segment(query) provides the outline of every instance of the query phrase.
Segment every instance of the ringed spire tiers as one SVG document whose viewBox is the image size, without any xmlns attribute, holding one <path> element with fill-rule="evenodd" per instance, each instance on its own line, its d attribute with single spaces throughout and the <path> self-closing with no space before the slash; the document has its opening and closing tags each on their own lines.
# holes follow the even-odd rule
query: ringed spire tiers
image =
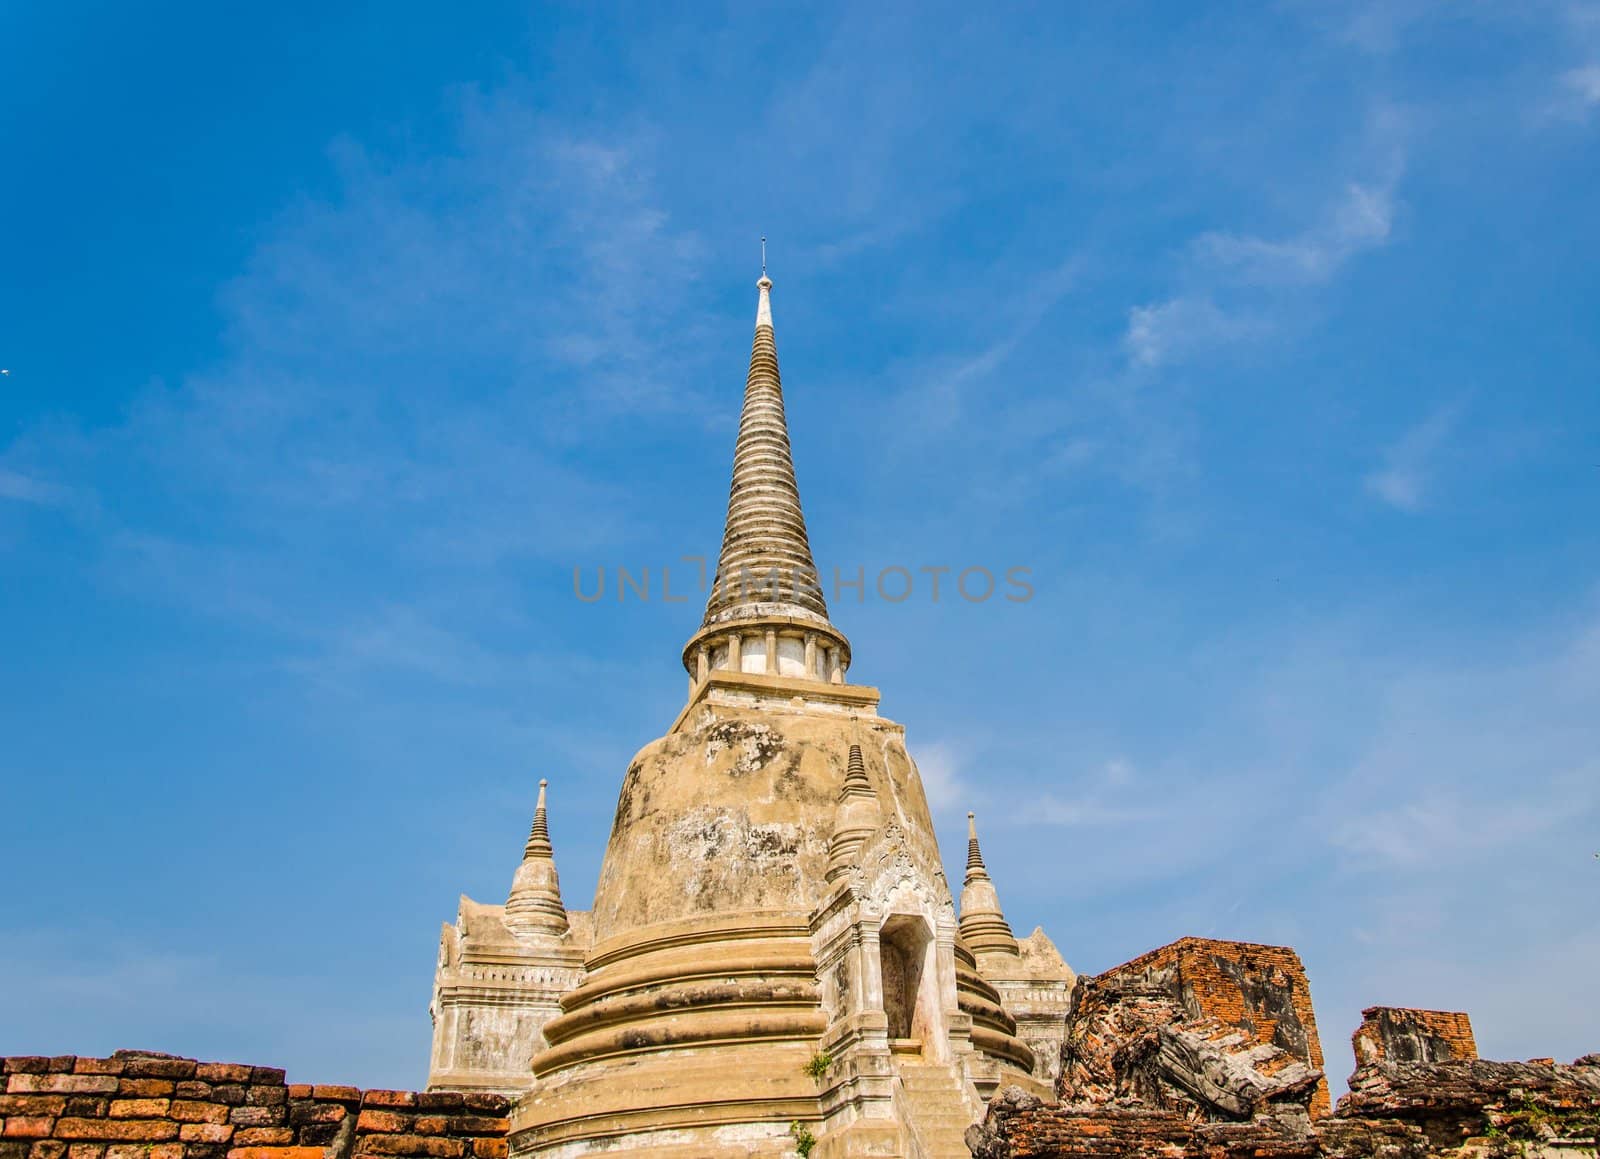
<svg viewBox="0 0 1600 1159">
<path fill-rule="evenodd" d="M 822 583 L 809 543 L 789 441 L 770 302 L 772 283 L 763 270 L 758 286 L 756 324 L 735 451 L 723 542 L 702 625 L 683 650 L 683 661 L 692 679 L 702 681 L 711 670 L 726 669 L 842 683 L 850 661 L 849 643 L 829 619 Z"/>
<path fill-rule="evenodd" d="M 568 930 L 567 912 L 562 901 L 552 845 L 549 836 L 546 799 L 547 781 L 541 778 L 534 818 L 525 848 L 523 861 L 516 872 L 505 910 L 506 926 L 519 936 L 542 934 L 560 935 Z"/>
<path fill-rule="evenodd" d="M 967 946 L 976 954 L 1004 954 L 1014 956 L 1018 955 L 1018 944 L 1002 912 L 997 893 L 984 863 L 978 841 L 974 813 L 968 812 L 969 827 L 968 855 L 960 908 L 960 933 Z"/>
</svg>

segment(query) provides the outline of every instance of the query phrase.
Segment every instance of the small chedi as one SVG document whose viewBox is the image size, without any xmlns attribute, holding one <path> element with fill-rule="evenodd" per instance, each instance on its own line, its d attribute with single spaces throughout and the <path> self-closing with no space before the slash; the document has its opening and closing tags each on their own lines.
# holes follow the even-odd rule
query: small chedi
<svg viewBox="0 0 1600 1159">
<path fill-rule="evenodd" d="M 0 1159 L 575 1159 L 647 1155 L 675 1159 L 912 1159 L 1062 1157 L 1388 1157 L 1595 1154 L 1600 1145 L 1600 1054 L 1568 1064 L 1482 1062 L 1465 1014 L 1372 1007 L 1355 1035 L 1351 1090 L 1333 1106 L 1306 975 L 1291 949 L 1186 937 L 1091 978 L 1077 976 L 1042 929 L 1018 940 L 1006 918 L 970 813 L 966 866 L 958 894 L 947 881 L 920 775 L 900 726 L 880 715 L 876 688 L 849 682 L 851 644 L 830 618 L 809 545 L 787 433 L 767 279 L 763 273 L 719 566 L 701 625 L 682 649 L 688 701 L 662 737 L 643 747 L 626 770 L 592 908 L 567 909 L 557 873 L 546 784 L 541 780 L 530 833 L 504 905 L 461 899 L 455 922 L 443 927 L 432 996 L 433 1040 L 426 1092 L 287 1084 L 282 1070 L 125 1051 L 109 1059 L 16 1057 L 0 1060 Z"/>
</svg>

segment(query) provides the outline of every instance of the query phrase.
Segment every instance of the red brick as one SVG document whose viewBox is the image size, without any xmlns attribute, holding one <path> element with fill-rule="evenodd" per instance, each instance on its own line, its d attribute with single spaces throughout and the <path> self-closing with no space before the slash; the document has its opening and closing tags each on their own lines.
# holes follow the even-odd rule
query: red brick
<svg viewBox="0 0 1600 1159">
<path fill-rule="evenodd" d="M 310 1089 L 310 1096 L 316 1099 L 343 1102 L 358 1102 L 363 1098 L 361 1089 L 353 1086 L 318 1084 Z"/>
<path fill-rule="evenodd" d="M 462 1159 L 466 1151 L 466 1144 L 461 1140 L 406 1134 L 367 1135 L 358 1140 L 356 1155 L 373 1154 L 407 1156 L 420 1156 L 426 1159 Z"/>
<path fill-rule="evenodd" d="M 227 1154 L 227 1159 L 323 1159 L 323 1150 L 319 1147 L 292 1147 L 242 1147 L 231 1149 Z"/>
<path fill-rule="evenodd" d="M 255 1066 L 251 1068 L 250 1082 L 255 1084 L 276 1085 L 283 1085 L 286 1077 L 285 1070 L 278 1068 Z"/>
<path fill-rule="evenodd" d="M 4 1135 L 9 1138 L 48 1138 L 52 1133 L 52 1129 L 56 1120 L 50 1117 L 32 1116 L 9 1116 L 4 1121 Z"/>
<path fill-rule="evenodd" d="M 40 1056 L 13 1056 L 0 1060 L 0 1067 L 6 1074 L 21 1073 L 45 1073 L 49 1068 L 50 1059 Z"/>
<path fill-rule="evenodd" d="M 436 1112 L 458 1112 L 464 1109 L 464 1096 L 459 1092 L 419 1092 L 416 1096 L 416 1105 L 419 1109 Z"/>
<path fill-rule="evenodd" d="M 234 1106 L 243 1105 L 247 1097 L 248 1087 L 242 1084 L 229 1083 L 215 1085 L 210 1096 L 212 1101 Z"/>
<path fill-rule="evenodd" d="M 413 1119 L 411 1126 L 411 1132 L 419 1135 L 442 1135 L 447 1133 L 446 1126 L 446 1118 L 442 1116 L 419 1116 Z"/>
<path fill-rule="evenodd" d="M 115 1076 L 103 1075 L 78 1075 L 70 1073 L 18 1073 L 8 1079 L 7 1090 L 11 1093 L 54 1092 L 78 1093 L 115 1092 L 118 1088 L 118 1080 Z"/>
<path fill-rule="evenodd" d="M 159 1142 L 170 1140 L 177 1136 L 178 1124 L 165 1120 L 129 1120 L 62 1118 L 56 1123 L 55 1137 L 72 1140 Z"/>
<path fill-rule="evenodd" d="M 510 1121 L 506 1118 L 497 1118 L 474 1116 L 451 1116 L 445 1120 L 445 1133 L 458 1136 L 485 1136 L 504 1135 L 508 1130 Z"/>
<path fill-rule="evenodd" d="M 31 1115 L 60 1116 L 68 1099 L 62 1095 L 38 1094 L 0 1095 L 0 1116 L 15 1115 Z"/>
<path fill-rule="evenodd" d="M 245 1101 L 247 1105 L 258 1106 L 276 1106 L 287 1102 L 287 1088 L 282 1085 L 252 1085 L 247 1088 Z"/>
<path fill-rule="evenodd" d="M 392 1112 L 374 1109 L 362 1109 L 359 1114 L 357 1122 L 357 1132 L 362 1133 L 401 1133 L 406 1131 L 410 1122 L 409 1117 Z"/>
<path fill-rule="evenodd" d="M 135 1078 L 189 1079 L 194 1077 L 198 1065 L 194 1060 L 172 1057 L 137 1056 L 125 1058 L 124 1075 Z"/>
<path fill-rule="evenodd" d="M 285 1127 L 259 1127 L 257 1128 L 243 1128 L 238 1130 L 234 1140 L 236 1147 L 267 1146 L 286 1146 L 295 1143 L 295 1137 L 292 1129 Z"/>
<path fill-rule="evenodd" d="M 309 1084 L 290 1084 L 287 1088 L 290 1099 L 305 1099 L 313 1097 L 314 1087 Z"/>
<path fill-rule="evenodd" d="M 228 1116 L 228 1121 L 239 1126 L 280 1126 L 284 1124 L 286 1107 L 262 1107 L 240 1106 L 232 1108 Z"/>
<path fill-rule="evenodd" d="M 188 1100 L 209 1100 L 213 1094 L 213 1087 L 212 1083 L 195 1080 L 184 1080 L 176 1083 L 174 1093 L 175 1097 Z"/>
<path fill-rule="evenodd" d="M 143 1118 L 154 1118 L 167 1116 L 172 1101 L 165 1098 L 112 1099 L 109 1109 L 109 1116 L 114 1119 Z"/>
<path fill-rule="evenodd" d="M 217 1083 L 249 1083 L 253 1068 L 247 1065 L 231 1063 L 200 1063 L 196 1065 L 195 1078 L 202 1081 Z"/>
<path fill-rule="evenodd" d="M 477 1138 L 472 1141 L 472 1150 L 476 1159 L 507 1159 L 508 1151 L 508 1142 L 503 1138 L 486 1138 Z"/>
<path fill-rule="evenodd" d="M 33 1143 L 29 1152 L 29 1159 L 63 1159 L 69 1145 L 53 1139 L 43 1139 Z"/>
<path fill-rule="evenodd" d="M 185 1150 L 181 1143 L 166 1143 L 153 1145 L 137 1144 L 114 1144 L 108 1147 L 105 1159 L 182 1159 Z"/>
<path fill-rule="evenodd" d="M 106 1144 L 94 1143 L 71 1143 L 68 1149 L 68 1159 L 102 1159 L 106 1148 Z"/>
<path fill-rule="evenodd" d="M 504 1096 L 482 1092 L 469 1092 L 464 1095 L 464 1104 L 468 1111 L 492 1115 L 499 1117 L 509 1114 L 511 1102 Z"/>
<path fill-rule="evenodd" d="M 365 1093 L 362 1106 L 383 1107 L 413 1108 L 416 1104 L 416 1096 L 413 1092 L 386 1090 L 370 1090 Z"/>
<path fill-rule="evenodd" d="M 170 1096 L 174 1090 L 174 1084 L 170 1079 L 126 1078 L 121 1079 L 116 1088 L 116 1093 L 132 1097 L 153 1097 Z"/>
<path fill-rule="evenodd" d="M 191 1100 L 174 1100 L 171 1105 L 170 1117 L 180 1122 L 201 1123 L 222 1123 L 227 1121 L 230 1111 L 228 1106 L 211 1102 Z"/>
<path fill-rule="evenodd" d="M 314 1103 L 306 1101 L 296 1103 L 290 1107 L 289 1121 L 295 1125 L 340 1123 L 350 1113 L 344 1105 L 337 1103 Z"/>
<path fill-rule="evenodd" d="M 179 1127 L 179 1139 L 185 1142 L 214 1143 L 226 1143 L 233 1137 L 235 1128 L 229 1125 L 212 1123 L 185 1123 Z"/>
<path fill-rule="evenodd" d="M 124 1068 L 124 1061 L 119 1059 L 108 1059 L 86 1058 L 81 1057 L 77 1059 L 73 1068 L 74 1073 L 83 1074 L 121 1075 Z"/>
</svg>

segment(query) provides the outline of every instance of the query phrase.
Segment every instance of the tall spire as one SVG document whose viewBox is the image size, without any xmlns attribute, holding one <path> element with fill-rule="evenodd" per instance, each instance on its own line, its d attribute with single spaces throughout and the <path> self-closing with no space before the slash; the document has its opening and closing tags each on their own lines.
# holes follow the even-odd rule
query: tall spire
<svg viewBox="0 0 1600 1159">
<path fill-rule="evenodd" d="M 766 275 L 763 245 L 763 271 L 758 286 L 756 324 L 735 451 L 723 541 L 702 624 L 683 650 L 683 663 L 690 677 L 691 698 L 717 669 L 842 684 L 850 664 L 850 644 L 829 619 L 821 581 L 812 556 L 791 455 L 771 312 L 771 281 Z"/>
<path fill-rule="evenodd" d="M 809 544 L 790 448 L 770 304 L 771 281 L 764 273 L 760 280 L 755 330 L 736 447 L 725 529 L 715 584 L 707 606 L 704 625 L 778 614 L 828 624 L 828 613 Z"/>
<path fill-rule="evenodd" d="M 541 778 L 534 817 L 529 837 L 525 845 L 524 858 L 516 873 L 505 909 L 505 923 L 518 936 L 541 934 L 560 935 L 568 930 L 568 920 L 561 896 L 548 828 L 546 799 L 547 781 Z"/>
<path fill-rule="evenodd" d="M 968 812 L 969 832 L 967 866 L 961 898 L 959 927 L 962 940 L 974 954 L 1018 954 L 1018 946 L 1012 931 L 1003 915 L 995 888 L 982 859 L 977 836 L 974 813 Z"/>
</svg>

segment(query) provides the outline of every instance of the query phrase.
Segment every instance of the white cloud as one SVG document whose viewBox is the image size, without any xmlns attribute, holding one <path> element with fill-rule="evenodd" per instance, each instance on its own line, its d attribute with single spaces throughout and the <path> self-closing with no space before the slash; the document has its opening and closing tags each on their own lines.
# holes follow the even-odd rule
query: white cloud
<svg viewBox="0 0 1600 1159">
<path fill-rule="evenodd" d="M 1212 232 L 1201 235 L 1193 246 L 1199 260 L 1223 268 L 1229 275 L 1251 284 L 1271 285 L 1324 282 L 1357 253 L 1387 244 L 1391 237 L 1395 209 L 1392 192 L 1387 187 L 1350 184 L 1341 200 L 1328 210 L 1323 220 L 1299 235 L 1277 240 L 1225 232 Z"/>
<path fill-rule="evenodd" d="M 918 743 L 914 755 L 931 810 L 938 812 L 963 806 L 971 794 L 961 774 L 960 761 L 953 745 L 944 742 Z"/>
<path fill-rule="evenodd" d="M 0 467 L 0 498 L 42 506 L 53 506 L 65 502 L 69 494 L 66 488 L 37 479 L 16 471 Z"/>
<path fill-rule="evenodd" d="M 1556 102 L 1556 111 L 1578 119 L 1586 118 L 1596 107 L 1600 107 L 1600 64 L 1591 64 L 1565 71 L 1559 79 L 1559 92 Z"/>
<path fill-rule="evenodd" d="M 1367 476 L 1365 482 L 1367 490 L 1393 508 L 1410 513 L 1418 512 L 1426 505 L 1436 472 L 1439 452 L 1456 427 L 1459 417 L 1459 406 L 1452 404 L 1438 409 L 1422 422 L 1410 430 L 1385 451 L 1382 466 Z"/>
<path fill-rule="evenodd" d="M 1466 856 L 1483 856 L 1530 841 L 1559 824 L 1579 801 L 1528 802 L 1515 795 L 1469 803 L 1445 789 L 1434 788 L 1413 800 L 1347 819 L 1332 831 L 1331 842 L 1362 866 L 1413 869 L 1458 860 Z"/>
<path fill-rule="evenodd" d="M 1208 297 L 1178 297 L 1152 305 L 1131 307 L 1123 342 L 1132 364 L 1143 367 L 1154 367 L 1174 362 L 1200 351 L 1259 336 L 1267 330 L 1266 324 L 1260 319 L 1223 311 Z"/>
</svg>

